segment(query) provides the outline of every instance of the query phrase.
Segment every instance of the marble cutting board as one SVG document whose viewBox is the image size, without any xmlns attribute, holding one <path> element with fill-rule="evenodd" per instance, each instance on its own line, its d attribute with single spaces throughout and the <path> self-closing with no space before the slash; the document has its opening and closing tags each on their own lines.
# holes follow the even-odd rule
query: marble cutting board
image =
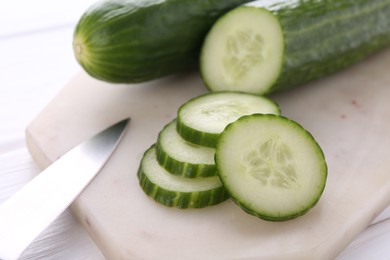
<svg viewBox="0 0 390 260">
<path fill-rule="evenodd" d="M 270 97 L 280 104 L 283 114 L 298 122 L 311 132 L 323 148 L 329 167 L 328 182 L 323 196 L 317 206 L 304 216 L 294 220 L 280 223 L 267 222 L 246 214 L 230 201 L 209 208 L 182 210 L 167 208 L 156 203 L 144 195 L 137 182 L 136 172 L 143 152 L 154 143 L 161 128 L 175 117 L 178 107 L 185 101 L 207 91 L 197 73 L 178 75 L 142 84 L 133 85 L 105 83 L 92 78 L 82 71 L 76 75 L 26 128 L 26 140 L 30 153 L 39 166 L 44 168 L 86 137 L 125 117 L 132 117 L 129 130 L 112 158 L 95 179 L 71 206 L 72 210 L 108 259 L 329 259 L 334 259 L 390 202 L 390 49 L 381 52 L 350 68 L 330 77 Z"/>
</svg>

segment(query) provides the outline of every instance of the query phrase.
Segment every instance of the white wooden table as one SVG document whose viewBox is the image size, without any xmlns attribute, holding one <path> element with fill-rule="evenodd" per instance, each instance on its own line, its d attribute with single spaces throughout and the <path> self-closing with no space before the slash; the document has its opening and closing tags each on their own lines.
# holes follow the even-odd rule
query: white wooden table
<svg viewBox="0 0 390 260">
<path fill-rule="evenodd" d="M 0 154 L 0 204 L 4 201 L 41 171 L 31 158 L 24 143 L 24 130 L 29 123 L 57 93 L 68 81 L 73 75 L 81 69 L 74 58 L 71 45 L 73 30 L 79 18 L 86 8 L 92 4 L 95 0 L 80 0 L 76 1 L 56 0 L 49 1 L 41 0 L 30 1 L 26 0 L 18 1 L 0 0 Z M 103 256 L 80 224 L 75 220 L 70 212 L 66 211 L 46 230 L 39 237 L 23 254 L 22 259 L 104 259 Z M 388 246 L 390 238 L 390 206 L 374 221 L 372 225 L 350 244 L 337 259 L 341 260 L 390 259 L 390 247 Z"/>
</svg>

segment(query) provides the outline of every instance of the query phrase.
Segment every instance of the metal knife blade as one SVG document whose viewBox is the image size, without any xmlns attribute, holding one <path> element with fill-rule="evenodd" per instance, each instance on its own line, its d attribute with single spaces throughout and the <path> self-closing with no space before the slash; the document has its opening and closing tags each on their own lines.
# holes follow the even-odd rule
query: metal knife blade
<svg viewBox="0 0 390 260">
<path fill-rule="evenodd" d="M 86 140 L 68 152 L 42 172 L 18 191 L 0 206 L 0 259 L 6 260 L 17 259 L 34 239 L 56 219 L 86 187 L 101 169 L 109 158 L 119 143 L 128 124 L 129 119 L 121 121 Z"/>
</svg>

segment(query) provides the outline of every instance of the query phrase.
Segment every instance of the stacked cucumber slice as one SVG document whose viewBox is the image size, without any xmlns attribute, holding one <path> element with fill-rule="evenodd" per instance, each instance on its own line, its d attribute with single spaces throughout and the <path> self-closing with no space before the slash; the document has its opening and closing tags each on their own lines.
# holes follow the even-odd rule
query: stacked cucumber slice
<svg viewBox="0 0 390 260">
<path fill-rule="evenodd" d="M 145 193 L 156 201 L 168 207 L 187 208 L 201 208 L 217 204 L 227 199 L 228 195 L 218 176 L 207 177 L 189 178 L 174 175 L 167 171 L 157 160 L 156 153 L 157 155 L 155 144 L 144 153 L 138 172 L 138 176 L 141 186 Z"/>
<path fill-rule="evenodd" d="M 169 123 L 160 131 L 156 143 L 144 153 L 138 172 L 138 176 L 141 186 L 145 193 L 158 202 L 166 206 L 181 208 L 200 208 L 217 204 L 224 201 L 229 197 L 228 193 L 220 180 L 214 160 L 216 143 L 219 135 L 227 125 L 242 116 L 257 113 L 269 113 L 280 114 L 280 110 L 277 104 L 264 97 L 245 93 L 219 92 L 221 93 L 209 93 L 190 100 L 183 105 L 178 111 L 176 119 Z"/>
<path fill-rule="evenodd" d="M 215 92 L 195 98 L 186 103 L 179 108 L 178 115 L 178 121 L 177 130 L 182 137 L 190 142 L 201 145 L 211 147 L 215 147 L 218 140 L 219 135 L 229 123 L 233 122 L 242 116 L 256 113 L 271 114 L 280 114 L 280 109 L 278 105 L 269 99 L 262 96 L 236 92 Z"/>
<path fill-rule="evenodd" d="M 191 99 L 178 109 L 177 118 L 167 124 L 160 132 L 156 142 L 145 153 L 139 166 L 138 177 L 143 191 L 156 201 L 168 207 L 187 208 L 201 208 L 217 204 L 224 201 L 229 197 L 246 212 L 263 219 L 273 221 L 283 221 L 303 215 L 317 203 L 323 192 L 327 176 L 327 168 L 324 155 L 320 147 L 311 134 L 297 123 L 280 115 L 279 106 L 268 98 L 254 94 L 235 92 L 213 92 Z"/>
<path fill-rule="evenodd" d="M 166 170 L 175 175 L 189 178 L 217 176 L 217 173 L 214 160 L 215 148 L 207 147 L 191 143 L 182 138 L 177 131 L 177 122 L 175 120 L 165 126 L 158 136 L 157 147 L 157 159 L 159 162 Z"/>
</svg>

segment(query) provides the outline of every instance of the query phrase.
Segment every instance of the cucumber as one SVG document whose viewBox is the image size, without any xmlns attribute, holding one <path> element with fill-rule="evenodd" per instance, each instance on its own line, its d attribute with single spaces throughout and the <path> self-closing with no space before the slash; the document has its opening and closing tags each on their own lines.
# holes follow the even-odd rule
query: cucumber
<svg viewBox="0 0 390 260">
<path fill-rule="evenodd" d="M 73 40 L 73 46 L 75 57 L 84 70 L 92 76 L 101 80 L 116 83 L 136 83 L 150 80 L 197 67 L 201 45 L 206 34 L 215 21 L 224 13 L 250 0 L 117 0 L 99 1 L 92 6 L 82 15 L 75 29 Z"/>
<path fill-rule="evenodd" d="M 175 175 L 189 178 L 214 176 L 218 175 L 214 161 L 215 149 L 213 148 L 205 147 L 193 144 L 186 141 L 176 132 L 176 120 L 174 120 L 166 125 L 159 134 L 156 147 L 157 153 L 157 160 L 161 166 L 165 168 L 169 172 Z"/>
<path fill-rule="evenodd" d="M 157 202 L 167 207 L 186 208 L 202 208 L 220 203 L 226 200 L 229 196 L 222 184 L 218 176 L 193 178 L 185 178 L 171 174 L 162 167 L 159 164 L 156 157 L 156 149 L 154 144 L 145 152 L 140 164 L 137 176 L 141 187 L 146 194 Z"/>
<path fill-rule="evenodd" d="M 221 180 L 228 191 L 233 201 L 249 214 L 271 221 L 283 221 L 295 218 L 304 214 L 316 205 L 324 190 L 327 177 L 327 166 L 323 152 L 313 136 L 297 123 L 282 116 L 256 114 L 243 117 L 228 125 L 221 134 L 217 145 L 215 159 Z"/>
<path fill-rule="evenodd" d="M 329 75 L 347 67 L 361 60 L 370 54 L 390 44 L 390 0 L 324 0 L 290 1 L 274 0 L 264 1 L 260 0 L 243 5 L 234 9 L 223 16 L 215 23 L 207 35 L 202 48 L 200 60 L 200 70 L 206 86 L 212 91 L 241 91 L 260 94 L 267 94 L 280 91 Z"/>
<path fill-rule="evenodd" d="M 179 108 L 177 116 L 177 130 L 181 137 L 186 140 L 195 144 L 210 147 L 215 147 L 220 134 L 228 124 L 245 115 L 257 113 L 274 114 L 280 115 L 280 108 L 276 103 L 265 97 L 246 93 L 232 92 L 212 92 L 194 98 L 185 103 Z"/>
</svg>

